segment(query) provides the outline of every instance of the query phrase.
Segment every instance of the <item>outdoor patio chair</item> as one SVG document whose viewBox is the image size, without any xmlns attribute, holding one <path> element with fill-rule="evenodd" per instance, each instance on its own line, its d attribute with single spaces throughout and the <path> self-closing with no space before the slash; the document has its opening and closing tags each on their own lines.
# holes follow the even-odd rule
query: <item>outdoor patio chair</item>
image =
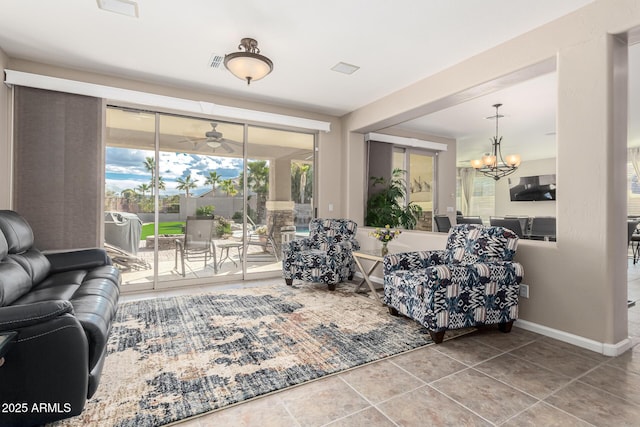
<svg viewBox="0 0 640 427">
<path fill-rule="evenodd" d="M 497 324 L 502 332 L 509 332 L 518 315 L 519 287 L 523 277 L 523 267 L 513 260 L 519 239 L 515 233 L 503 227 L 491 227 L 475 224 L 462 224 L 452 228 L 449 233 L 445 250 L 407 252 L 385 256 L 383 264 L 384 280 L 384 301 L 392 315 L 401 314 L 415 320 L 426 327 L 435 343 L 442 342 L 445 330 Z"/>
<path fill-rule="evenodd" d="M 283 244 L 283 261 L 282 266 L 283 276 L 287 285 L 292 286 L 294 278 L 308 282 L 318 282 L 327 284 L 329 290 L 335 290 L 336 284 L 347 279 L 352 280 L 356 267 L 352 252 L 361 248 L 356 238 L 357 224 L 353 221 L 346 219 L 313 219 L 309 226 L 309 237 L 289 241 Z"/>
<path fill-rule="evenodd" d="M 210 257 L 213 261 L 214 273 L 217 273 L 217 262 L 215 245 L 213 241 L 214 222 L 213 218 L 189 216 L 186 221 L 184 237 L 176 240 L 174 269 L 177 269 L 178 263 L 178 257 L 180 257 L 181 269 L 181 273 L 184 278 L 185 274 L 185 261 L 204 260 L 204 266 L 206 267 Z"/>
<path fill-rule="evenodd" d="M 247 246 L 257 246 L 262 248 L 264 253 L 272 253 L 276 261 L 279 261 L 279 254 L 280 248 L 274 237 L 274 226 L 273 224 L 265 226 L 257 226 L 247 215 L 248 223 L 252 224 L 252 229 L 248 231 L 247 240 Z M 261 234 L 256 231 L 262 228 L 267 228 L 266 233 Z"/>
</svg>

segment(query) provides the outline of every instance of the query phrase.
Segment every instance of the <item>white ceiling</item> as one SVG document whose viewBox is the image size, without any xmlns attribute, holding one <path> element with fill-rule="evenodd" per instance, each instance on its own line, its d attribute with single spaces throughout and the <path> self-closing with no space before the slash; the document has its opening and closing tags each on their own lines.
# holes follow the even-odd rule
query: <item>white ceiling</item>
<svg viewBox="0 0 640 427">
<path fill-rule="evenodd" d="M 593 0 L 537 0 L 534 7 L 530 0 L 325 0 L 321 1 L 301 0 L 138 0 L 139 19 L 100 10 L 95 0 L 67 0 L 63 2 L 46 0 L 0 0 L 0 48 L 11 57 L 209 92 L 217 94 L 341 116 L 481 52 L 584 6 Z M 549 74 L 497 93 L 403 124 L 406 128 L 478 143 L 460 144 L 458 159 L 466 160 L 487 151 L 496 123 L 483 119 L 496 113 L 490 105 L 500 102 L 504 104 L 501 110 L 500 132 L 505 138 L 504 147 L 507 152 L 511 141 L 521 141 L 524 145 L 511 146 L 525 158 L 541 157 L 544 150 L 555 149 L 555 136 L 546 134 L 555 132 L 555 74 Z M 258 40 L 261 53 L 273 60 L 274 70 L 270 75 L 248 86 L 225 70 L 209 68 L 211 55 L 235 52 L 242 37 L 252 37 Z M 345 75 L 329 70 L 340 61 L 360 66 L 353 75 Z"/>
</svg>

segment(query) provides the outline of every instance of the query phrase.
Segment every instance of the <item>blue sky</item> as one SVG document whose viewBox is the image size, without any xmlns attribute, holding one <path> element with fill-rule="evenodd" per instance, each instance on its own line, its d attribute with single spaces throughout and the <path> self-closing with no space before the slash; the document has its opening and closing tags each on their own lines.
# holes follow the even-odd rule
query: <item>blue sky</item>
<svg viewBox="0 0 640 427">
<path fill-rule="evenodd" d="M 223 157 L 205 156 L 187 153 L 160 152 L 159 163 L 159 173 L 166 185 L 166 190 L 161 194 L 176 194 L 184 192 L 176 189 L 177 184 L 176 179 L 185 177 L 190 174 L 198 186 L 192 193 L 197 194 L 210 190 L 210 186 L 204 184 L 208 171 L 215 171 L 225 179 L 238 177 L 242 169 L 242 159 Z M 151 176 L 144 166 L 145 158 L 154 156 L 153 151 L 111 147 L 106 148 L 106 189 L 119 193 L 126 189 L 134 189 L 141 184 L 150 182 Z"/>
</svg>

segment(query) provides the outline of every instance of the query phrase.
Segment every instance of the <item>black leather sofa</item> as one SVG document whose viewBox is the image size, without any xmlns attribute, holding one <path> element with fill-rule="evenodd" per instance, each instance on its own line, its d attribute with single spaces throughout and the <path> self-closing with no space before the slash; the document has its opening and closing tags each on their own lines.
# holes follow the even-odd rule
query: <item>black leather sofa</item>
<svg viewBox="0 0 640 427">
<path fill-rule="evenodd" d="M 14 211 L 0 210 L 0 334 L 5 336 L 5 352 L 0 368 L 0 425 L 36 425 L 81 414 L 86 401 L 97 389 L 106 355 L 106 345 L 117 307 L 121 277 L 103 249 L 88 249 L 44 254 L 33 247 L 34 237 L 31 228 L 25 219 Z"/>
</svg>

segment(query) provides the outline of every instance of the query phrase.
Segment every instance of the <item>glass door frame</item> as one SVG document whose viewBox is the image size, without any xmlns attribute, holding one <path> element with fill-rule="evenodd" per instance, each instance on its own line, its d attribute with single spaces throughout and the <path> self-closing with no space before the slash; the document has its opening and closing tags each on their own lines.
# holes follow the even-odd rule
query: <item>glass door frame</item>
<svg viewBox="0 0 640 427">
<path fill-rule="evenodd" d="M 404 205 L 406 206 L 410 203 L 411 187 L 411 183 L 410 179 L 411 175 L 411 169 L 409 160 L 411 155 L 420 155 L 433 158 L 432 190 L 432 210 L 431 219 L 433 225 L 433 216 L 439 213 L 438 184 L 437 175 L 438 177 L 438 164 L 439 152 L 430 150 L 400 145 L 394 145 L 393 149 L 394 159 L 396 153 L 402 153 L 403 157 L 403 165 L 402 169 L 406 170 L 405 191 L 407 196 L 404 201 Z"/>
<path fill-rule="evenodd" d="M 153 258 L 153 278 L 150 282 L 126 284 L 123 288 L 123 292 L 130 292 L 151 291 L 182 287 L 221 283 L 232 281 L 240 281 L 249 279 L 270 278 L 280 277 L 279 270 L 259 273 L 248 271 L 247 254 L 247 234 L 249 229 L 247 219 L 248 197 L 248 171 L 249 148 L 248 134 L 250 126 L 279 131 L 285 131 L 311 135 L 313 139 L 312 157 L 313 177 L 312 187 L 313 195 L 311 202 L 312 217 L 315 217 L 317 210 L 317 154 L 318 132 L 284 127 L 269 126 L 262 124 L 230 122 L 208 116 L 191 113 L 164 111 L 157 109 L 150 110 L 148 107 L 128 105 L 122 103 L 105 101 L 105 115 L 108 108 L 118 109 L 126 111 L 143 112 L 154 116 L 154 156 L 155 160 L 154 174 L 155 178 L 153 203 L 154 215 L 154 235 L 159 235 L 160 205 L 160 183 L 158 178 L 160 171 L 161 136 L 160 129 L 162 115 L 168 115 L 203 120 L 222 122 L 243 126 L 243 184 L 243 218 L 242 225 L 244 255 L 240 260 L 241 269 L 239 273 L 226 276 L 213 275 L 205 278 L 199 278 L 160 280 L 160 264 L 158 255 L 159 247 L 158 239 L 154 239 Z M 102 184 L 102 200 L 105 196 L 106 186 Z M 107 149 L 107 139 L 105 135 L 103 149 Z M 269 181 L 272 182 L 273 177 L 270 173 Z M 107 179 L 104 173 L 102 179 Z M 270 194 L 273 189 L 270 185 Z"/>
</svg>

